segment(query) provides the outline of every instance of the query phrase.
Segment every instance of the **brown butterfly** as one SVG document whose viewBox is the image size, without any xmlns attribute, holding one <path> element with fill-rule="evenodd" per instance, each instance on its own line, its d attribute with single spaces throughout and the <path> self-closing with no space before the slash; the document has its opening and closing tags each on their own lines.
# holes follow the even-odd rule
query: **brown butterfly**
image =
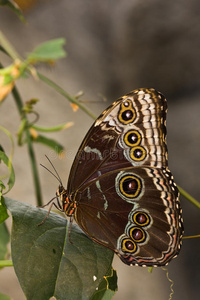
<svg viewBox="0 0 200 300">
<path fill-rule="evenodd" d="M 80 147 L 75 158 L 70 174 L 67 189 L 64 188 L 60 179 L 60 185 L 56 194 L 58 204 L 51 203 L 75 220 L 82 230 L 94 241 L 114 251 L 121 259 L 125 263 L 129 265 L 150 266 L 164 266 L 179 253 L 182 241 L 183 223 L 179 199 L 179 193 L 168 166 L 166 138 L 166 123 L 167 103 L 165 97 L 154 89 L 141 88 L 133 91 L 118 99 L 102 113 L 89 130 Z"/>
</svg>

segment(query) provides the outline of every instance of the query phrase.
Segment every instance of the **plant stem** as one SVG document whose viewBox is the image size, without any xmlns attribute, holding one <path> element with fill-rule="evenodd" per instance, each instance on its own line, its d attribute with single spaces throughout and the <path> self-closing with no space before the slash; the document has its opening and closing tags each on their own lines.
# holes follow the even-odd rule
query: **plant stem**
<svg viewBox="0 0 200 300">
<path fill-rule="evenodd" d="M 182 196 L 183 196 L 188 200 L 194 205 L 198 208 L 200 209 L 200 202 L 199 202 L 193 197 L 183 189 L 179 186 L 178 187 L 179 191 Z"/>
<path fill-rule="evenodd" d="M 38 131 L 47 132 L 54 132 L 69 128 L 69 127 L 73 126 L 73 122 L 66 122 L 68 123 L 64 123 L 53 127 L 43 127 L 35 125 L 32 125 L 31 127 Z"/>
<path fill-rule="evenodd" d="M 0 269 L 2 267 L 6 267 L 13 266 L 13 264 L 12 260 L 0 260 Z"/>
<path fill-rule="evenodd" d="M 31 163 L 33 178 L 34 182 L 35 190 L 37 201 L 37 206 L 42 206 L 43 203 L 42 202 L 41 190 L 39 178 L 38 172 L 35 155 L 31 138 L 29 130 L 26 130 L 26 134 L 28 150 Z"/>
<path fill-rule="evenodd" d="M 6 52 L 13 60 L 20 59 L 20 56 L 19 55 L 7 39 L 1 31 L 0 32 L 0 44 L 2 45 Z"/>
<path fill-rule="evenodd" d="M 40 185 L 39 178 L 36 161 L 33 146 L 33 144 L 30 136 L 29 129 L 26 129 L 26 134 L 28 150 L 31 163 L 33 178 L 36 196 L 38 206 L 42 206 L 42 200 L 41 189 Z M 21 99 L 20 95 L 16 87 L 14 87 L 12 91 L 13 96 L 15 100 L 17 107 L 21 116 L 22 113 L 23 103 Z M 28 123 L 26 116 L 23 116 L 27 121 Z"/>
<path fill-rule="evenodd" d="M 23 103 L 20 96 L 18 91 L 16 87 L 15 85 L 12 91 L 13 96 L 15 100 L 18 110 L 20 114 L 20 117 L 22 113 Z"/>
<path fill-rule="evenodd" d="M 76 104 L 78 106 L 86 113 L 95 120 L 96 120 L 96 116 L 91 112 L 75 98 L 71 96 L 63 89 L 58 85 L 45 76 L 38 72 L 37 73 L 37 74 L 39 78 L 50 86 L 54 88 L 55 90 L 66 98 L 72 103 Z"/>
</svg>

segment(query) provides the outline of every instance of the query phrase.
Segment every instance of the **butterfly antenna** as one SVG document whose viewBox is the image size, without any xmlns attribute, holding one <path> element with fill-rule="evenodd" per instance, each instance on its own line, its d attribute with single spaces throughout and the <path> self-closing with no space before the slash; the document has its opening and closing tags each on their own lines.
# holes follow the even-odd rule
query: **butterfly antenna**
<svg viewBox="0 0 200 300">
<path fill-rule="evenodd" d="M 39 164 L 44 168 L 57 179 L 61 186 L 63 185 L 62 182 L 62 181 L 57 171 L 52 163 L 49 158 L 45 155 L 45 156 L 51 165 L 56 174 L 56 175 L 50 170 L 45 166 L 43 164 Z"/>
</svg>

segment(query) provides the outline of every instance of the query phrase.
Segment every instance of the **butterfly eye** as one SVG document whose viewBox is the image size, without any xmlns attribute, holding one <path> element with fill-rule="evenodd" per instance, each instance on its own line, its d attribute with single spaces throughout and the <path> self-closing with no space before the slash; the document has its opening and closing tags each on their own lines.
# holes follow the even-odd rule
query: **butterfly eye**
<svg viewBox="0 0 200 300">
<path fill-rule="evenodd" d="M 133 160 L 137 161 L 141 161 L 145 159 L 146 155 L 146 151 L 143 147 L 139 146 L 135 147 L 133 147 L 130 152 L 130 156 Z"/>
<path fill-rule="evenodd" d="M 140 243 L 138 242 L 143 242 L 145 240 L 146 236 L 145 231 L 140 228 L 136 227 L 132 227 L 130 230 L 130 236 L 134 241 Z"/>
<path fill-rule="evenodd" d="M 131 130 L 127 132 L 124 137 L 124 141 L 127 146 L 136 146 L 140 144 L 141 140 L 141 135 L 135 130 Z"/>
<path fill-rule="evenodd" d="M 62 194 L 64 190 L 63 186 L 59 186 L 59 194 Z"/>
<path fill-rule="evenodd" d="M 132 102 L 129 100 L 127 100 L 121 104 L 118 116 L 119 121 L 123 124 L 127 124 L 131 123 L 135 120 L 136 114 L 134 108 L 132 106 Z"/>
<path fill-rule="evenodd" d="M 136 198 L 139 194 L 141 191 L 142 185 L 140 179 L 137 177 L 132 175 L 128 175 L 123 177 L 122 177 L 119 183 L 120 191 L 123 195 L 129 198 Z"/>
<path fill-rule="evenodd" d="M 148 215 L 146 213 L 142 212 L 136 212 L 133 216 L 133 221 L 136 225 L 145 226 L 149 225 L 150 221 L 150 219 Z"/>
<path fill-rule="evenodd" d="M 133 253 L 136 252 L 137 248 L 137 246 L 131 239 L 125 238 L 122 242 L 122 251 L 125 252 Z"/>
</svg>

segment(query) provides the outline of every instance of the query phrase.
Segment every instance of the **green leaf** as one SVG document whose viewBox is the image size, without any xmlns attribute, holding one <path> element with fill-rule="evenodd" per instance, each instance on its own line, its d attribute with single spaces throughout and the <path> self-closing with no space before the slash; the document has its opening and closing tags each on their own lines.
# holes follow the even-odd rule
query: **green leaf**
<svg viewBox="0 0 200 300">
<path fill-rule="evenodd" d="M 6 257 L 8 253 L 8 248 L 7 248 L 9 241 L 9 233 L 5 223 L 1 224 L 0 225 L 0 260 L 2 260 L 6 259 Z"/>
<path fill-rule="evenodd" d="M 98 288 L 91 299 L 92 300 L 111 300 L 117 290 L 117 275 L 116 270 L 115 270 L 111 267 L 108 273 L 107 274 L 102 280 Z"/>
<path fill-rule="evenodd" d="M 33 125 L 30 127 L 38 131 L 47 132 L 54 132 L 67 129 L 74 125 L 74 123 L 72 122 L 65 122 L 67 123 L 63 123 L 52 127 L 43 127 L 35 125 Z"/>
<path fill-rule="evenodd" d="M 12 299 L 8 296 L 0 293 L 0 300 L 10 300 Z"/>
<path fill-rule="evenodd" d="M 6 198 L 5 202 L 12 215 L 13 219 L 11 242 L 12 256 L 15 271 L 24 292 L 28 300 L 34 300 L 39 299 L 46 300 L 53 296 L 58 300 L 76 300 L 89 300 L 97 289 L 103 277 L 110 269 L 113 257 L 113 252 L 93 242 L 81 231 L 77 225 L 72 224 L 69 241 L 68 223 L 66 219 L 52 212 L 42 226 L 37 226 L 44 218 L 48 212 L 43 209 L 37 208 L 30 205 Z"/>
<path fill-rule="evenodd" d="M 66 43 L 65 39 L 61 38 L 57 39 L 56 39 L 45 42 L 36 47 L 33 52 L 28 55 L 28 60 L 31 61 L 45 61 L 54 60 L 65 57 L 66 55 L 66 53 L 62 47 Z"/>
<path fill-rule="evenodd" d="M 44 145 L 49 147 L 53 149 L 56 153 L 60 154 L 64 151 L 64 147 L 59 143 L 53 139 L 48 138 L 42 135 L 39 135 L 35 138 L 33 138 L 33 141 L 39 143 L 44 144 Z"/>
<path fill-rule="evenodd" d="M 15 180 L 15 175 L 14 170 L 13 168 L 10 160 L 4 152 L 0 151 L 0 161 L 3 161 L 6 166 L 8 167 L 9 171 L 9 175 L 4 176 L 4 177 L 8 177 L 8 181 L 7 182 L 8 187 L 7 191 L 2 194 L 4 194 L 11 190 L 12 186 L 13 187 Z"/>
<path fill-rule="evenodd" d="M 1 195 L 0 198 L 0 224 L 4 222 L 9 216 L 7 212 L 7 208 L 4 203 L 4 199 Z"/>
<path fill-rule="evenodd" d="M 10 7 L 18 16 L 21 20 L 22 21 L 25 23 L 26 21 L 19 7 L 14 1 L 8 0 L 0 0 L 0 5 L 5 5 Z"/>
<path fill-rule="evenodd" d="M 0 151 L 5 152 L 1 144 L 0 145 Z M 1 159 L 0 161 L 1 163 Z"/>
</svg>

